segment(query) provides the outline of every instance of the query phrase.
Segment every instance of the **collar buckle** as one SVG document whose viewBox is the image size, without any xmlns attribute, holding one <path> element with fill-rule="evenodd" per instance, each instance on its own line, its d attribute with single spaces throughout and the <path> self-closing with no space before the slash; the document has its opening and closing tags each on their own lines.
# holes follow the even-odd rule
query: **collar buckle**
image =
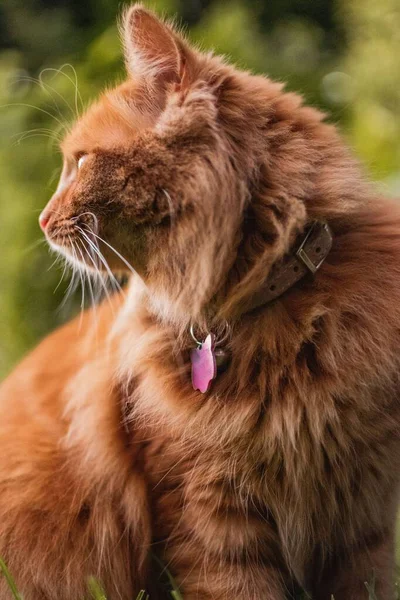
<svg viewBox="0 0 400 600">
<path fill-rule="evenodd" d="M 305 249 L 305 247 L 312 236 L 316 233 L 316 229 L 319 227 L 329 234 L 329 228 L 327 223 L 322 222 L 314 221 L 307 233 L 301 244 L 295 253 L 296 257 L 300 260 L 313 275 L 317 272 L 322 265 L 327 255 L 322 255 L 321 259 L 316 265 L 310 258 Z"/>
<path fill-rule="evenodd" d="M 299 247 L 283 257 L 282 261 L 272 268 L 262 287 L 252 296 L 248 303 L 244 312 L 249 312 L 262 306 L 278 298 L 298 282 L 309 273 L 315 275 L 326 259 L 331 249 L 333 240 L 332 232 L 328 224 L 324 221 L 315 220 L 311 223 L 307 232 Z"/>
</svg>

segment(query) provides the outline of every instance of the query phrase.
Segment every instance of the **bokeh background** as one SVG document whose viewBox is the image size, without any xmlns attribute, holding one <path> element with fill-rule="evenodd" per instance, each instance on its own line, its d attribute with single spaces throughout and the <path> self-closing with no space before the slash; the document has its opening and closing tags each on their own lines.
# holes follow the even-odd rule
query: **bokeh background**
<svg viewBox="0 0 400 600">
<path fill-rule="evenodd" d="M 0 377 L 4 376 L 21 356 L 50 330 L 71 316 L 79 308 L 79 298 L 75 296 L 62 309 L 58 309 L 69 278 L 56 287 L 62 274 L 42 240 L 36 218 L 55 188 L 61 164 L 57 142 L 64 128 L 103 87 L 123 77 L 123 66 L 116 22 L 122 4 L 116 0 L 0 0 Z M 373 178 L 390 194 L 399 193 L 400 184 L 400 0 L 158 0 L 148 5 L 169 16 L 176 15 L 191 39 L 224 54 L 242 66 L 286 82 L 288 88 L 301 92 L 308 102 L 323 108 L 331 120 L 337 123 Z"/>
</svg>

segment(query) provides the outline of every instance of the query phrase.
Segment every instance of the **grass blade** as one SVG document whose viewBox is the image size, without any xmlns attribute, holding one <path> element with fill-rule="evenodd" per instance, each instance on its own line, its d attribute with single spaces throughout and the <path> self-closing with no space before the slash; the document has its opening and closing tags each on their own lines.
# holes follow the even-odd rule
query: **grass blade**
<svg viewBox="0 0 400 600">
<path fill-rule="evenodd" d="M 364 582 L 368 592 L 369 596 L 369 600 L 378 600 L 377 596 L 376 595 L 374 587 L 371 586 L 368 582 Z"/>
<path fill-rule="evenodd" d="M 162 568 L 162 572 L 166 573 L 167 576 L 170 584 L 173 589 L 170 593 L 173 600 L 183 600 L 183 598 L 175 581 L 172 575 L 168 569 L 158 557 L 155 553 L 152 556 L 156 563 Z"/>
<path fill-rule="evenodd" d="M 94 577 L 90 577 L 88 580 L 88 588 L 93 599 L 96 600 L 107 600 L 106 595 L 103 589 L 100 584 Z"/>
<path fill-rule="evenodd" d="M 14 600 L 22 600 L 22 598 L 18 592 L 15 582 L 10 573 L 6 565 L 2 559 L 0 557 L 0 570 L 6 580 L 10 590 L 13 596 Z"/>
</svg>

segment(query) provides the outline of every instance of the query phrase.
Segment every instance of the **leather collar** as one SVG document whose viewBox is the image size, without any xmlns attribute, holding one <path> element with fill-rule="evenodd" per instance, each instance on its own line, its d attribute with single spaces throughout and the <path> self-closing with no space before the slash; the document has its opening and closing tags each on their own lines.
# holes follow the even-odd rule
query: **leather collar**
<svg viewBox="0 0 400 600">
<path fill-rule="evenodd" d="M 279 297 L 309 273 L 314 276 L 325 260 L 331 250 L 333 239 L 331 230 L 326 222 L 314 221 L 307 229 L 304 237 L 297 242 L 295 250 L 285 255 L 282 260 L 275 264 L 260 290 L 252 296 L 244 308 L 243 314 L 248 313 L 269 303 Z M 223 347 L 222 342 L 217 339 L 211 352 L 216 366 L 215 376 L 226 369 L 230 361 L 231 354 L 229 350 Z M 195 337 L 192 325 L 189 332 L 199 351 L 204 344 Z"/>
<path fill-rule="evenodd" d="M 246 307 L 246 312 L 252 311 L 274 300 L 283 294 L 294 285 L 309 273 L 314 275 L 322 265 L 331 250 L 333 239 L 332 233 L 329 226 L 326 222 L 314 221 L 308 229 L 303 239 L 297 245 L 295 251 L 288 254 L 278 263 L 273 267 L 262 287 L 251 299 L 249 303 Z"/>
</svg>

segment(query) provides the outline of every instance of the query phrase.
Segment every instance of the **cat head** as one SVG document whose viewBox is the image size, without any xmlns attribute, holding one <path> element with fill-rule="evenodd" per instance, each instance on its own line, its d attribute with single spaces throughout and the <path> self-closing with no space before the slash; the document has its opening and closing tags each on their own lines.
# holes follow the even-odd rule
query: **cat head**
<svg viewBox="0 0 400 600">
<path fill-rule="evenodd" d="M 58 251 L 91 270 L 95 268 L 113 272 L 135 270 L 143 280 L 156 310 L 175 321 L 201 320 L 206 315 L 237 315 L 248 298 L 264 281 L 272 265 L 287 252 L 309 218 L 317 216 L 305 203 L 311 192 L 311 180 L 322 154 L 310 140 L 317 135 L 321 147 L 324 135 L 318 135 L 321 113 L 304 107 L 296 94 L 283 94 L 281 85 L 236 69 L 214 55 L 201 53 L 189 45 L 174 28 L 140 5 L 133 5 L 123 16 L 122 34 L 128 76 L 125 82 L 102 95 L 75 124 L 62 143 L 64 165 L 58 188 L 41 215 L 40 222 L 50 244 Z"/>
</svg>

